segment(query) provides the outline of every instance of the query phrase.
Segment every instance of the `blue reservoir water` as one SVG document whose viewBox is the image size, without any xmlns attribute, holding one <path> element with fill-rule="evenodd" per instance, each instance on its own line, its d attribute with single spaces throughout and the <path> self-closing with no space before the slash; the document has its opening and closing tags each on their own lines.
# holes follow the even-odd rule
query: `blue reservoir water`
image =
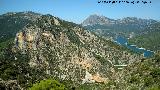
<svg viewBox="0 0 160 90">
<path fill-rule="evenodd" d="M 121 36 L 117 36 L 117 39 L 116 37 L 115 42 L 123 46 L 125 46 L 135 52 L 139 52 L 143 53 L 144 57 L 148 57 L 146 58 L 153 56 L 154 54 L 154 52 L 149 50 L 147 50 L 144 48 L 140 48 L 135 45 L 128 44 L 128 40 L 125 38 Z"/>
</svg>

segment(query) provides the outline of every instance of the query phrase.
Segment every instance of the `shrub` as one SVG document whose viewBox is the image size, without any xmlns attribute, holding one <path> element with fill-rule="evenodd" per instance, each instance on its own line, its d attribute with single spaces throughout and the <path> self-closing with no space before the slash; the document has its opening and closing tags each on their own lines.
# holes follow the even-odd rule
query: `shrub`
<svg viewBox="0 0 160 90">
<path fill-rule="evenodd" d="M 43 80 L 39 82 L 41 83 L 32 84 L 34 85 L 30 88 L 28 89 L 31 90 L 65 90 L 65 86 L 57 81 L 56 80 L 48 79 L 47 80 Z"/>
</svg>

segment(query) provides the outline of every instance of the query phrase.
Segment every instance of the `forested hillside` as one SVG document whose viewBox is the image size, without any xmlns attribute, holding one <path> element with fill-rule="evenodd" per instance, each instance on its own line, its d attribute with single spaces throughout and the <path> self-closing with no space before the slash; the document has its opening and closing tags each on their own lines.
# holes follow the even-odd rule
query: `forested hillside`
<svg viewBox="0 0 160 90">
<path fill-rule="evenodd" d="M 140 47 L 143 47 L 147 49 L 155 51 L 160 50 L 160 39 L 159 41 L 160 37 L 160 23 L 155 23 L 157 24 L 153 24 L 145 29 L 143 32 L 144 33 L 140 35 L 130 39 L 129 41 L 131 44 L 135 44 Z"/>
</svg>

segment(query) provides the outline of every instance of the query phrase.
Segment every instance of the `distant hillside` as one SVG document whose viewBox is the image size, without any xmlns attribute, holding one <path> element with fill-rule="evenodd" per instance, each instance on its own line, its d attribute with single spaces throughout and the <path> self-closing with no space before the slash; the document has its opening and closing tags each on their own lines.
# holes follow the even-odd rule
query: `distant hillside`
<svg viewBox="0 0 160 90">
<path fill-rule="evenodd" d="M 137 35 L 140 35 L 145 28 L 152 24 L 157 22 L 156 20 L 148 19 L 144 19 L 133 17 L 127 17 L 122 19 L 118 19 L 116 20 L 108 18 L 104 16 L 94 15 L 90 15 L 87 19 L 82 22 L 82 26 L 86 27 L 85 28 L 98 34 L 105 37 L 116 37 L 118 35 L 122 35 L 128 38 L 131 38 Z"/>
<path fill-rule="evenodd" d="M 129 41 L 131 44 L 135 44 L 140 47 L 143 47 L 147 49 L 155 51 L 160 50 L 160 39 L 159 41 L 160 37 L 160 23 L 156 23 L 151 25 L 145 29 L 144 30 L 142 34 L 130 39 Z"/>
<path fill-rule="evenodd" d="M 10 13 L 2 15 L 0 17 L 5 23 L 1 22 L 1 26 L 2 30 L 0 33 L 3 37 L 1 38 L 0 49 L 0 88 L 7 89 L 13 88 L 16 89 L 26 89 L 32 87 L 33 83 L 46 79 L 53 78 L 63 83 L 69 90 L 72 88 L 77 88 L 82 85 L 87 85 L 88 83 L 95 84 L 108 83 L 112 77 L 116 73 L 113 73 L 119 71 L 119 64 L 122 69 L 124 64 L 126 66 L 141 58 L 143 56 L 132 53 L 127 49 L 118 45 L 111 41 L 100 37 L 95 34 L 88 31 L 78 25 L 71 22 L 65 21 L 57 17 L 50 15 L 43 15 L 31 12 L 22 12 L 18 13 Z M 52 81 L 55 83 L 57 81 Z"/>
</svg>

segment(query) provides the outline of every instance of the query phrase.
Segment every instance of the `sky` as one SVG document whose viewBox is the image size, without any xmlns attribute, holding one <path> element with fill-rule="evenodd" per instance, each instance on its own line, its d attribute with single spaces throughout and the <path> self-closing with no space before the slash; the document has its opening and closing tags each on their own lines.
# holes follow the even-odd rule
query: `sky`
<svg viewBox="0 0 160 90">
<path fill-rule="evenodd" d="M 151 19 L 160 20 L 160 0 L 144 0 L 147 1 L 152 1 L 152 3 L 145 4 L 141 3 L 135 4 L 128 3 L 130 4 L 125 3 L 107 4 L 97 2 L 101 0 L 0 0 L 0 14 L 4 14 L 8 12 L 17 12 L 28 11 L 32 11 L 43 14 L 50 14 L 58 17 L 65 20 L 74 22 L 79 24 L 84 20 L 90 15 L 94 14 L 103 15 L 109 18 L 114 19 L 120 19 L 126 17 L 135 17 L 147 19 Z M 130 1 L 137 1 L 139 0 L 127 0 Z M 107 0 L 105 1 L 110 1 L 108 0 Z M 118 0 L 116 1 L 121 1 L 119 0 Z M 143 0 L 141 0 L 138 1 L 142 1 Z M 110 0 L 112 1 L 114 0 Z"/>
</svg>

